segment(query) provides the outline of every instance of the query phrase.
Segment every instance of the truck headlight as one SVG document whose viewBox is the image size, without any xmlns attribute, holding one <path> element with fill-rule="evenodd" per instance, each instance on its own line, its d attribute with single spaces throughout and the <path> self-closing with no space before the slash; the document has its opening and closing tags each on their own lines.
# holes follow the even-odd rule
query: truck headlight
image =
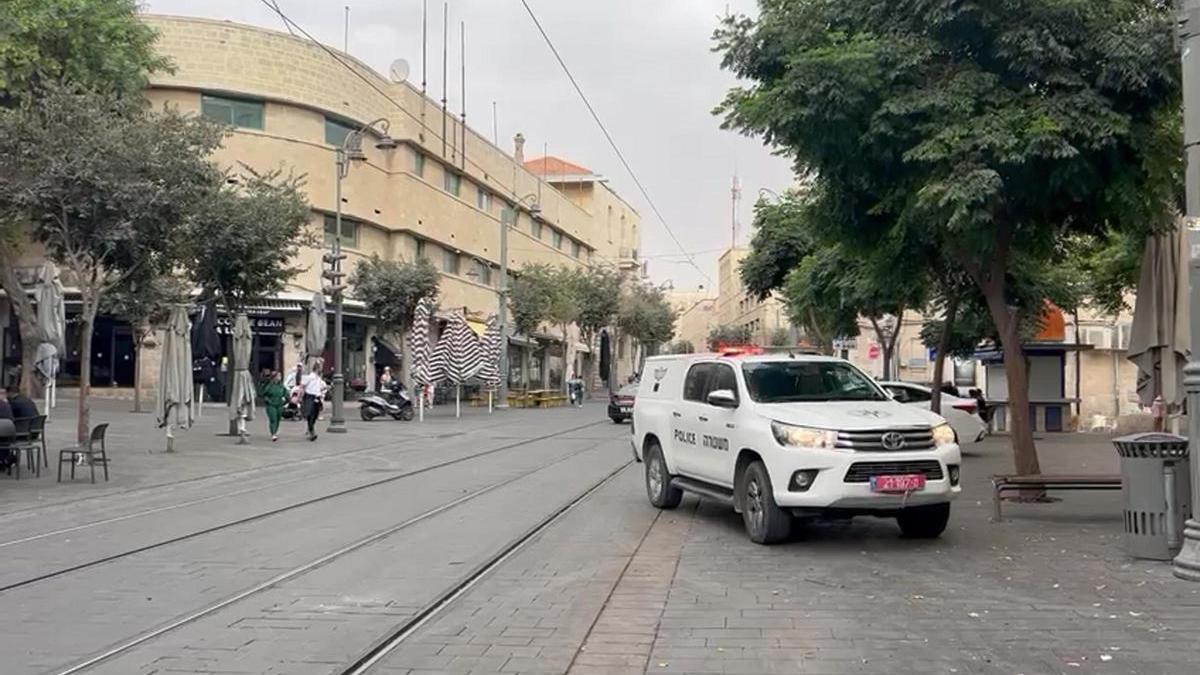
<svg viewBox="0 0 1200 675">
<path fill-rule="evenodd" d="M 822 449 L 831 449 L 836 446 L 837 436 L 836 431 L 796 426 L 773 421 L 771 425 L 772 431 L 776 439 L 781 445 L 786 446 Z"/>
<path fill-rule="evenodd" d="M 932 429 L 932 435 L 934 442 L 937 447 L 941 447 L 955 444 L 957 441 L 956 433 L 949 424 L 944 423 L 937 426 Z"/>
</svg>

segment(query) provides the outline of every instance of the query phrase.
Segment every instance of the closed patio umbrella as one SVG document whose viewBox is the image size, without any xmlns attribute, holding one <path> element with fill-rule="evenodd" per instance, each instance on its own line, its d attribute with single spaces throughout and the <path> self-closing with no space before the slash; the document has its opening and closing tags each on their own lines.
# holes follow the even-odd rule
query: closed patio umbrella
<svg viewBox="0 0 1200 675">
<path fill-rule="evenodd" d="M 173 451 L 173 428 L 177 426 L 185 428 L 190 427 L 193 421 L 192 409 L 193 387 L 192 352 L 190 336 L 191 329 L 186 306 L 180 305 L 172 309 L 162 345 L 158 390 L 157 418 L 160 427 L 166 427 L 167 451 Z"/>
<path fill-rule="evenodd" d="M 306 364 L 310 369 L 315 361 L 321 358 L 324 352 L 327 339 L 327 323 L 325 299 L 323 294 L 318 292 L 314 295 L 308 311 L 305 342 L 306 348 Z"/>
<path fill-rule="evenodd" d="M 46 397 L 45 412 L 48 418 L 56 402 L 56 377 L 64 347 L 65 329 L 65 308 L 63 288 L 56 267 L 50 262 L 45 262 L 42 268 L 40 280 L 36 290 L 37 306 L 36 310 L 38 329 L 41 338 L 37 349 L 35 366 L 38 373 L 46 383 Z"/>
<path fill-rule="evenodd" d="M 479 339 L 460 313 L 452 313 L 429 360 L 429 377 L 441 380 L 445 380 L 456 386 L 456 417 L 461 416 L 461 385 L 477 375 L 483 363 L 483 352 Z"/>
<path fill-rule="evenodd" d="M 430 299 L 426 298 L 419 301 L 414 311 L 414 318 L 409 337 L 411 364 L 405 364 L 409 369 L 413 387 L 412 394 L 417 398 L 419 419 L 423 422 L 424 398 L 424 388 L 432 383 L 429 373 L 430 347 L 429 336 L 429 323 L 432 310 Z"/>
<path fill-rule="evenodd" d="M 489 412 L 491 412 L 493 403 L 493 394 L 500 384 L 500 379 L 502 375 L 499 370 L 499 359 L 501 347 L 501 340 L 500 327 L 497 318 L 494 314 L 488 320 L 486 329 L 481 339 L 482 360 L 480 369 L 476 375 L 488 390 L 489 400 Z"/>
<path fill-rule="evenodd" d="M 1142 260 L 1134 315 L 1127 358 L 1134 362 L 1138 367 L 1137 390 L 1141 404 L 1149 406 L 1159 394 L 1167 404 L 1181 404 L 1184 399 L 1182 371 L 1189 355 L 1189 319 L 1186 238 L 1180 226 L 1170 232 L 1148 238 Z"/>
<path fill-rule="evenodd" d="M 217 364 L 221 356 L 222 348 L 221 337 L 217 330 L 217 302 L 213 300 L 201 306 L 192 327 L 190 338 L 190 347 L 192 355 L 192 381 L 197 390 L 195 398 L 196 418 L 201 417 L 206 388 L 217 385 Z"/>
<path fill-rule="evenodd" d="M 245 421 L 253 419 L 255 403 L 255 385 L 249 369 L 251 360 L 253 335 L 246 314 L 239 313 L 236 317 L 232 335 L 233 363 L 233 373 L 229 403 L 230 419 L 237 422 L 238 434 L 242 442 L 245 442 Z"/>
</svg>

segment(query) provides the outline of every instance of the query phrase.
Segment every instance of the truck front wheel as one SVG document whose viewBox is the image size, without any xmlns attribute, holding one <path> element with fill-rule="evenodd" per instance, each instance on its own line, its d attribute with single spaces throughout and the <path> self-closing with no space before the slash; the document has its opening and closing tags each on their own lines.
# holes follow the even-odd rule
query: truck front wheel
<svg viewBox="0 0 1200 675">
<path fill-rule="evenodd" d="M 793 519 L 790 513 L 779 507 L 774 500 L 773 490 L 768 472 L 761 461 L 755 461 L 748 465 L 738 478 L 737 483 L 745 528 L 749 537 L 754 543 L 766 545 L 778 543 L 787 539 L 790 534 Z"/>
<path fill-rule="evenodd" d="M 671 486 L 671 477 L 668 472 L 660 447 L 656 444 L 651 444 L 647 449 L 645 455 L 645 480 L 647 493 L 650 503 L 657 508 L 667 510 L 676 508 L 680 504 L 682 497 L 682 489 Z"/>
</svg>

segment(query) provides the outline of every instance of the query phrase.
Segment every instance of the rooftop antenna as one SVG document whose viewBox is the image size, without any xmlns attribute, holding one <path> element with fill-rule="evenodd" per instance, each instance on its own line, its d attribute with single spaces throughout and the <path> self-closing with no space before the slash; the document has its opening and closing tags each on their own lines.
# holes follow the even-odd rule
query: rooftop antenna
<svg viewBox="0 0 1200 675">
<path fill-rule="evenodd" d="M 466 88 L 466 73 L 465 56 L 466 52 L 465 41 L 465 20 L 460 24 L 461 76 L 460 74 L 461 88 L 461 99 L 462 148 L 461 157 L 462 166 L 465 171 L 466 157 L 467 135 Z"/>
<path fill-rule="evenodd" d="M 497 112 L 497 103 L 494 99 L 492 102 L 493 132 L 493 144 L 498 147 L 498 135 Z"/>
<path fill-rule="evenodd" d="M 350 10 L 349 4 L 344 7 L 344 45 L 343 52 L 348 54 L 348 30 Z"/>
<path fill-rule="evenodd" d="M 731 248 L 737 248 L 738 221 L 738 208 L 740 204 L 741 196 L 741 188 L 739 178 L 735 170 L 732 180 L 731 195 L 731 233 L 732 237 Z"/>
<path fill-rule="evenodd" d="M 428 31 L 427 4 L 428 0 L 422 0 L 422 34 L 421 57 L 421 93 L 422 97 L 421 104 L 420 119 L 421 131 L 419 132 L 421 141 L 424 142 L 424 132 L 426 128 L 427 84 L 427 51 Z"/>
<path fill-rule="evenodd" d="M 443 159 L 446 155 L 447 123 L 447 54 L 448 32 L 448 2 L 444 3 L 443 22 L 443 94 L 441 102 L 442 104 L 442 153 Z"/>
</svg>

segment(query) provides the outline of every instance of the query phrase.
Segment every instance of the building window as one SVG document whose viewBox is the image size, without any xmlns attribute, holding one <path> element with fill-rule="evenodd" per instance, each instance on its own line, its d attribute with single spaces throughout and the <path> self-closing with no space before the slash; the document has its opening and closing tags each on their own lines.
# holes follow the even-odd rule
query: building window
<svg viewBox="0 0 1200 675">
<path fill-rule="evenodd" d="M 349 248 L 358 248 L 360 227 L 361 223 L 357 221 L 343 217 L 341 220 L 341 246 Z M 326 245 L 331 245 L 337 235 L 337 221 L 335 216 L 327 214 L 324 217 L 324 239 Z"/>
<path fill-rule="evenodd" d="M 479 260 L 472 260 L 472 276 L 477 283 L 489 286 L 492 284 L 492 270 L 490 266 Z"/>
<path fill-rule="evenodd" d="M 485 189 L 479 188 L 477 191 L 477 208 L 480 210 L 490 214 L 492 206 L 492 194 Z"/>
<path fill-rule="evenodd" d="M 533 237 L 540 240 L 542 237 L 542 231 L 543 227 L 541 222 L 535 218 L 531 218 L 530 230 Z"/>
<path fill-rule="evenodd" d="M 552 230 L 552 243 L 555 248 L 561 250 L 563 247 L 563 236 L 561 232 L 557 230 Z"/>
<path fill-rule="evenodd" d="M 576 258 L 581 258 L 581 246 L 579 242 L 572 240 L 571 245 L 572 256 Z"/>
<path fill-rule="evenodd" d="M 461 183 L 461 176 L 446 168 L 444 176 L 444 187 L 445 191 L 457 197 L 460 193 Z"/>
<path fill-rule="evenodd" d="M 458 275 L 460 270 L 460 259 L 458 254 L 456 251 L 444 250 L 442 260 L 442 271 L 454 275 Z"/>
<path fill-rule="evenodd" d="M 416 237 L 412 238 L 413 246 L 412 244 L 413 258 L 414 262 L 419 260 L 425 255 L 426 251 L 425 249 L 426 245 L 424 240 Z"/>
<path fill-rule="evenodd" d="M 516 217 L 516 211 L 512 206 L 505 204 L 502 208 L 500 214 L 501 223 L 506 226 L 511 227 L 515 225 Z"/>
<path fill-rule="evenodd" d="M 413 160 L 413 165 L 412 169 L 414 174 L 419 177 L 423 177 L 425 168 L 426 158 L 422 152 L 418 151 L 414 151 Z"/>
<path fill-rule="evenodd" d="M 328 117 L 325 117 L 325 142 L 336 147 L 343 147 L 345 142 L 346 137 L 355 131 L 355 127 L 350 124 Z"/>
<path fill-rule="evenodd" d="M 203 117 L 228 125 L 236 127 L 262 130 L 264 122 L 264 105 L 262 101 L 228 98 L 204 94 L 201 101 L 201 113 Z"/>
</svg>

